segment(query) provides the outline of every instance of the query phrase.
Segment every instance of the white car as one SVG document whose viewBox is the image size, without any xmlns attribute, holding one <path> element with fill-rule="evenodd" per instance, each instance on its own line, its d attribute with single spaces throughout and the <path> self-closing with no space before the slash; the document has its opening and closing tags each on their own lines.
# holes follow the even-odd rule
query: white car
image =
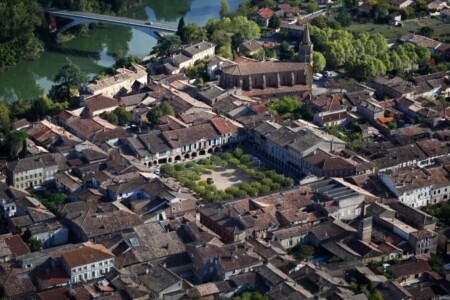
<svg viewBox="0 0 450 300">
<path fill-rule="evenodd" d="M 319 73 L 315 73 L 314 75 L 313 73 L 313 80 L 317 81 L 322 79 L 324 77 L 323 75 Z"/>
</svg>

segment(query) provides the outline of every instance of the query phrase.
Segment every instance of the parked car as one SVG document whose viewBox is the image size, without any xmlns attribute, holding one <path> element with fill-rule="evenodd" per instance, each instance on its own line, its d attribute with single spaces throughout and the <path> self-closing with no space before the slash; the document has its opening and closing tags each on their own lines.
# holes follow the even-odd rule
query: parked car
<svg viewBox="0 0 450 300">
<path fill-rule="evenodd" d="M 324 77 L 323 75 L 319 73 L 315 73 L 314 75 L 313 73 L 313 80 L 317 81 L 322 79 Z"/>
</svg>

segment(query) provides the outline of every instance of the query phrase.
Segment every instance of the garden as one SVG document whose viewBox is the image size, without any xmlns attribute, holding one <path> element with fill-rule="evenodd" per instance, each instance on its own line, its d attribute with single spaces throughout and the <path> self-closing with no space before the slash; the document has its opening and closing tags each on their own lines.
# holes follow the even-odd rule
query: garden
<svg viewBox="0 0 450 300">
<path fill-rule="evenodd" d="M 160 167 L 161 176 L 174 178 L 181 183 L 187 188 L 193 191 L 198 197 L 207 202 L 211 202 L 258 196 L 270 192 L 293 186 L 294 180 L 264 166 L 258 159 L 238 148 L 231 152 L 225 152 L 218 156 L 213 156 L 195 161 L 173 165 L 167 164 Z"/>
</svg>

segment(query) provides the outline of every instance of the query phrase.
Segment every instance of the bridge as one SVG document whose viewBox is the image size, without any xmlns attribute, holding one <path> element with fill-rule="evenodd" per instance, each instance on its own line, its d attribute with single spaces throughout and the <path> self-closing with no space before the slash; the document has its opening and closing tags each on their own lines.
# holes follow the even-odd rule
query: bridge
<svg viewBox="0 0 450 300">
<path fill-rule="evenodd" d="M 51 8 L 45 11 L 48 15 L 72 20 L 72 21 L 58 30 L 58 32 L 62 32 L 74 26 L 91 23 L 108 24 L 128 27 L 139 30 L 158 39 L 166 33 L 174 33 L 177 31 L 177 27 L 172 25 L 161 23 L 133 19 L 121 17 L 90 13 L 57 9 Z"/>
</svg>

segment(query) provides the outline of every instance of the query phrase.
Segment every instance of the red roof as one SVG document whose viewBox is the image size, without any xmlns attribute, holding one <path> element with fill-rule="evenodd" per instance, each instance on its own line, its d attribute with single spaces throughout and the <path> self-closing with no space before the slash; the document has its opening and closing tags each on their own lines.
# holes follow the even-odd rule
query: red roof
<svg viewBox="0 0 450 300">
<path fill-rule="evenodd" d="M 237 131 L 237 127 L 229 121 L 222 118 L 214 118 L 210 120 L 212 121 L 211 122 L 218 132 L 222 135 L 228 133 L 233 133 Z"/>
<path fill-rule="evenodd" d="M 22 239 L 19 235 L 6 234 L 0 236 L 0 239 L 5 241 L 6 244 L 9 248 L 11 252 L 14 256 L 19 256 L 24 255 L 30 253 L 30 251 L 27 245 Z"/>
<path fill-rule="evenodd" d="M 105 109 L 114 107 L 118 107 L 119 104 L 118 101 L 112 98 L 107 97 L 101 94 L 89 98 L 85 100 L 86 107 L 92 112 Z"/>
<path fill-rule="evenodd" d="M 258 15 L 262 18 L 267 19 L 265 20 L 270 20 L 274 14 L 274 13 L 271 9 L 267 8 L 262 8 L 257 12 L 257 16 Z"/>
</svg>

